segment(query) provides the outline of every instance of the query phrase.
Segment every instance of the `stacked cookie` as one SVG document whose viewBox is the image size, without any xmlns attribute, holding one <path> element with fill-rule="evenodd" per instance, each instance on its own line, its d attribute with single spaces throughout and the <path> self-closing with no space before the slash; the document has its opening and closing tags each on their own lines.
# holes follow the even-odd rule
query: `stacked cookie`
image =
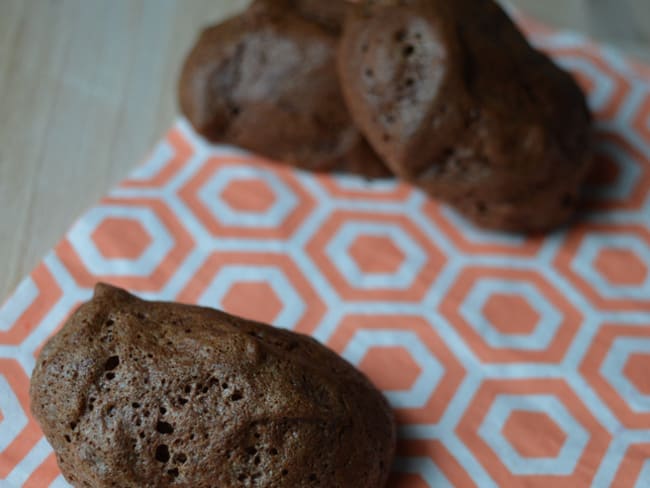
<svg viewBox="0 0 650 488">
<path fill-rule="evenodd" d="M 583 94 L 571 76 L 557 67 L 547 56 L 531 47 L 501 8 L 491 0 L 365 0 L 359 3 L 288 0 L 257 0 L 244 14 L 204 31 L 188 58 L 180 80 L 180 108 L 199 133 L 212 141 L 238 145 L 268 157 L 314 171 L 344 171 L 374 178 L 393 174 L 420 187 L 434 198 L 445 200 L 482 227 L 519 232 L 544 232 L 569 221 L 577 207 L 579 190 L 591 162 L 592 120 Z"/>
<path fill-rule="evenodd" d="M 237 145 L 270 158 L 313 171 L 339 171 L 352 172 L 372 178 L 389 176 L 390 172 L 370 147 L 356 126 L 345 104 L 337 74 L 336 53 L 343 3 L 331 3 L 340 8 L 324 7 L 317 1 L 293 2 L 281 0 L 261 0 L 256 2 L 243 14 L 204 31 L 186 60 L 180 82 L 180 104 L 183 112 L 199 133 L 210 140 Z"/>
</svg>

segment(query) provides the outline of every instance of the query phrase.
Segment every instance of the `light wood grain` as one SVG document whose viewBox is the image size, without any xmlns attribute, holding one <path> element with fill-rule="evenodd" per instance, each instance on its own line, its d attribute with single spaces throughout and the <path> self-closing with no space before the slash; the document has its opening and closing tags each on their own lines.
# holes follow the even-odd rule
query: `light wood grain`
<svg viewBox="0 0 650 488">
<path fill-rule="evenodd" d="M 174 119 L 176 112 L 174 88 L 180 63 L 198 30 L 245 7 L 249 0 L 0 0 L 0 299 L 9 293 L 82 212 L 135 165 Z M 628 52 L 650 59 L 650 2 L 642 0 L 512 0 L 514 4 L 555 25 L 574 28 L 619 45 Z"/>
</svg>

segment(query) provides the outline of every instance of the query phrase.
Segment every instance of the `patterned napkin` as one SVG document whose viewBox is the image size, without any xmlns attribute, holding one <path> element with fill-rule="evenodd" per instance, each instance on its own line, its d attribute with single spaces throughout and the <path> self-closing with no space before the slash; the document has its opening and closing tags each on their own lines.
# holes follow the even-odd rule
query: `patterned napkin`
<svg viewBox="0 0 650 488">
<path fill-rule="evenodd" d="M 95 281 L 109 281 L 146 297 L 204 304 L 313 335 L 367 373 L 393 404 L 399 423 L 399 447 L 390 487 L 646 487 L 650 486 L 650 106 L 650 69 L 632 64 L 613 51 L 572 33 L 551 31 L 529 21 L 521 21 L 533 40 L 578 77 L 598 118 L 598 163 L 590 179 L 584 223 L 544 238 L 532 239 L 482 232 L 411 187 L 392 181 L 371 183 L 349 176 L 316 176 L 277 166 L 231 147 L 208 146 L 194 136 L 186 123 L 180 120 L 134 173 L 86 213 L 0 308 L 0 481 L 0 487 L 68 487 L 58 470 L 53 453 L 29 412 L 28 383 L 39 349 L 79 303 L 89 298 Z"/>
</svg>

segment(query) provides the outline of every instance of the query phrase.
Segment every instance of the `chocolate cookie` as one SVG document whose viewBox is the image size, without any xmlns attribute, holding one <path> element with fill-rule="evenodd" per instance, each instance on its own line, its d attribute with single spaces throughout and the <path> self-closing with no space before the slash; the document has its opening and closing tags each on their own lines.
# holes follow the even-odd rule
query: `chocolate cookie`
<svg viewBox="0 0 650 488">
<path fill-rule="evenodd" d="M 339 68 L 344 94 L 353 116 L 373 147 L 395 174 L 419 186 L 433 196 L 448 201 L 480 225 L 497 229 L 532 232 L 548 230 L 567 221 L 575 210 L 578 192 L 591 160 L 591 117 L 583 94 L 571 76 L 556 66 L 547 56 L 531 47 L 513 23 L 495 2 L 488 0 L 380 0 L 363 2 L 349 8 L 339 52 Z"/>
<path fill-rule="evenodd" d="M 390 176 L 390 172 L 375 154 L 355 126 L 343 100 L 337 74 L 335 57 L 338 38 L 332 31 L 305 18 L 320 17 L 325 24 L 332 21 L 329 9 L 314 10 L 311 1 L 296 2 L 302 9 L 286 7 L 291 2 L 266 0 L 257 2 L 243 14 L 204 31 L 187 58 L 180 78 L 179 97 L 182 111 L 197 131 L 211 141 L 233 144 L 278 161 L 315 171 L 340 171 L 356 173 L 370 178 Z"/>
<path fill-rule="evenodd" d="M 392 413 L 383 397 L 360 372 L 327 348 L 308 337 L 200 307 L 140 300 L 120 289 L 99 284 L 92 300 L 81 307 L 42 351 L 33 374 L 30 393 L 33 412 L 54 449 L 63 475 L 75 486 L 137 488 L 178 486 L 195 488 L 252 486 L 259 487 L 384 487 L 394 452 L 395 428 Z"/>
</svg>

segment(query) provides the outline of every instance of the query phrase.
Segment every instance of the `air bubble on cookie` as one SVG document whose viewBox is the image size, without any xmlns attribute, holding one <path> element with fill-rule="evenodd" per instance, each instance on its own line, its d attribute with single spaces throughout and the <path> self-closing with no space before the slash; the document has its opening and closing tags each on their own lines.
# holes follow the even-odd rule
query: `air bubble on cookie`
<svg viewBox="0 0 650 488">
<path fill-rule="evenodd" d="M 259 338 L 257 339 L 263 340 L 264 338 L 264 336 L 260 333 L 256 331 L 248 331 L 247 334 L 252 337 Z"/>
<path fill-rule="evenodd" d="M 117 368 L 120 362 L 119 357 L 120 356 L 111 356 L 106 362 L 104 367 L 105 371 L 111 371 Z"/>
<path fill-rule="evenodd" d="M 170 455 L 169 450 L 167 445 L 163 444 L 161 444 L 156 448 L 155 455 L 155 459 L 160 462 L 165 463 L 169 462 Z"/>
<path fill-rule="evenodd" d="M 156 425 L 156 429 L 159 433 L 164 434 L 171 434 L 175 431 L 174 430 L 172 425 L 166 422 L 160 421 L 158 421 Z"/>
<path fill-rule="evenodd" d="M 407 58 L 413 55 L 415 51 L 415 47 L 413 45 L 409 44 L 404 47 L 402 52 L 403 56 Z"/>
</svg>

